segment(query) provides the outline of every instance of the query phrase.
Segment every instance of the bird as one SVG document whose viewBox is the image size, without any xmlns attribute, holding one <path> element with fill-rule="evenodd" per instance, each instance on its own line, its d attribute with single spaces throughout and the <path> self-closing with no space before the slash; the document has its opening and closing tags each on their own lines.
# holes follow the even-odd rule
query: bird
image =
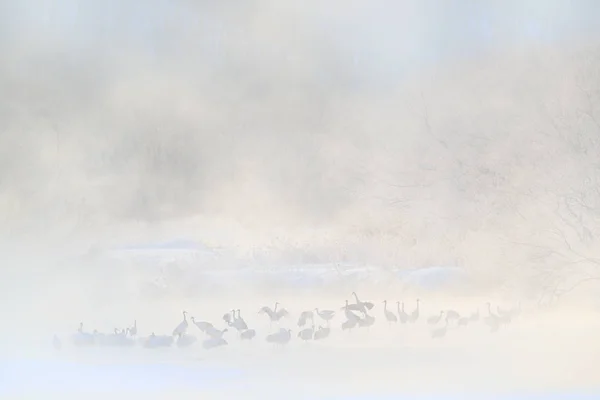
<svg viewBox="0 0 600 400">
<path fill-rule="evenodd" d="M 300 327 L 304 326 L 309 319 L 313 321 L 314 323 L 314 315 L 313 311 L 304 311 L 300 314 L 299 319 L 297 325 Z"/>
<path fill-rule="evenodd" d="M 458 319 L 457 324 L 459 326 L 467 326 L 470 321 L 470 318 L 468 317 L 462 317 Z"/>
<path fill-rule="evenodd" d="M 360 317 L 351 311 L 351 306 L 356 306 L 354 305 L 349 305 L 348 300 L 346 300 L 346 306 L 341 308 L 345 311 L 345 316 L 347 320 L 356 320 L 360 319 Z"/>
<path fill-rule="evenodd" d="M 356 327 L 360 318 L 355 318 L 357 319 L 348 319 L 344 322 L 343 322 L 341 326 L 342 330 L 347 330 L 351 331 L 352 329 Z"/>
<path fill-rule="evenodd" d="M 361 318 L 357 321 L 359 327 L 364 327 L 368 328 L 374 324 L 375 320 L 376 319 L 372 316 L 368 314 L 367 314 L 362 318 Z"/>
<path fill-rule="evenodd" d="M 250 329 L 243 331 L 240 336 L 241 339 L 244 340 L 250 340 L 254 338 L 256 334 L 256 331 L 253 329 Z"/>
<path fill-rule="evenodd" d="M 232 325 L 235 328 L 240 332 L 248 329 L 248 327 L 244 319 L 241 317 L 240 313 L 240 309 L 237 309 L 237 317 L 235 316 L 235 312 L 233 315 L 234 319 Z"/>
<path fill-rule="evenodd" d="M 262 307 L 259 311 L 259 314 L 266 313 L 270 319 L 271 323 L 276 322 L 283 318 L 284 317 L 286 317 L 290 314 L 284 308 L 277 310 L 277 306 L 280 305 L 277 301 L 273 310 L 270 307 L 266 306 Z"/>
<path fill-rule="evenodd" d="M 311 328 L 306 328 L 298 332 L 297 336 L 302 340 L 306 342 L 306 341 L 314 339 L 313 338 L 313 337 L 315 329 L 314 324 L 313 324 Z"/>
<path fill-rule="evenodd" d="M 439 315 L 432 316 L 427 319 L 427 323 L 431 325 L 436 324 L 440 321 L 444 313 L 444 311 L 442 310 Z"/>
<path fill-rule="evenodd" d="M 387 321 L 391 324 L 392 322 L 395 323 L 398 321 L 397 316 L 392 312 L 388 310 L 387 309 L 387 300 L 385 300 L 383 301 L 384 307 L 384 314 Z"/>
<path fill-rule="evenodd" d="M 209 322 L 203 321 L 197 321 L 193 315 L 190 319 L 199 330 L 203 332 L 206 332 L 207 329 L 214 328 L 213 324 Z"/>
<path fill-rule="evenodd" d="M 370 302 L 364 302 L 360 301 L 356 293 L 352 291 L 352 294 L 355 298 L 356 305 L 359 309 L 356 311 L 360 311 L 364 314 L 366 314 L 368 310 L 371 310 L 374 306 L 374 304 Z"/>
<path fill-rule="evenodd" d="M 219 338 L 223 336 L 228 330 L 227 328 L 223 329 L 224 330 L 219 330 L 213 327 L 211 327 L 205 331 L 206 334 L 212 338 Z"/>
<path fill-rule="evenodd" d="M 450 310 L 446 310 L 446 319 L 450 321 L 454 320 L 458 320 L 460 319 L 460 315 L 457 311 L 449 309 Z"/>
<path fill-rule="evenodd" d="M 398 301 L 396 302 L 397 306 L 397 311 L 400 322 L 403 324 L 407 323 L 410 317 L 409 316 L 404 310 L 404 302 L 401 303 L 402 307 L 400 309 L 400 302 Z"/>
<path fill-rule="evenodd" d="M 335 311 L 329 310 L 320 310 L 317 308 L 315 308 L 315 311 L 319 317 L 323 319 L 328 324 L 334 318 L 336 314 Z"/>
<path fill-rule="evenodd" d="M 78 327 L 77 331 L 72 337 L 73 344 L 77 346 L 89 346 L 93 345 L 95 341 L 95 337 L 91 334 L 83 331 L 83 322 L 80 322 L 79 329 Z"/>
<path fill-rule="evenodd" d="M 420 299 L 416 299 L 416 308 L 410 315 L 409 321 L 410 323 L 414 323 L 418 320 L 420 313 L 419 307 Z"/>
<path fill-rule="evenodd" d="M 270 343 L 273 343 L 278 344 L 283 346 L 289 342 L 291 338 L 291 330 L 289 329 L 280 328 L 278 332 L 271 334 L 266 337 L 266 341 Z"/>
<path fill-rule="evenodd" d="M 195 343 L 198 339 L 194 336 L 189 334 L 181 334 L 183 335 L 179 335 L 176 344 L 179 347 L 188 347 Z"/>
<path fill-rule="evenodd" d="M 228 345 L 228 343 L 224 338 L 220 337 L 212 337 L 207 339 L 202 342 L 202 347 L 205 349 L 210 349 Z"/>
<path fill-rule="evenodd" d="M 330 333 L 330 328 L 328 327 L 323 328 L 322 326 L 319 326 L 318 330 L 314 333 L 314 340 L 322 340 L 328 337 Z"/>
<path fill-rule="evenodd" d="M 183 335 L 187 330 L 188 326 L 187 315 L 187 311 L 182 311 L 184 319 L 173 331 L 172 336 L 174 336 Z"/>
<path fill-rule="evenodd" d="M 440 338 L 444 336 L 446 334 L 448 326 L 448 321 L 446 318 L 445 325 L 442 327 L 434 329 L 431 333 L 431 337 L 434 338 Z"/>
<path fill-rule="evenodd" d="M 491 303 L 487 301 L 488 310 L 488 314 L 489 315 L 484 318 L 484 322 L 489 328 L 490 326 L 490 332 L 495 333 L 493 332 L 497 332 L 500 326 L 499 317 L 492 312 L 491 309 Z"/>
<path fill-rule="evenodd" d="M 229 313 L 227 313 L 223 315 L 222 319 L 229 325 L 231 324 L 232 320 L 232 315 L 230 314 L 234 314 L 234 310 L 233 310 Z"/>
<path fill-rule="evenodd" d="M 138 321 L 134 320 L 134 325 L 130 328 L 129 329 L 129 334 L 132 336 L 137 336 L 137 331 L 138 333 L 137 326 L 137 322 Z"/>
</svg>

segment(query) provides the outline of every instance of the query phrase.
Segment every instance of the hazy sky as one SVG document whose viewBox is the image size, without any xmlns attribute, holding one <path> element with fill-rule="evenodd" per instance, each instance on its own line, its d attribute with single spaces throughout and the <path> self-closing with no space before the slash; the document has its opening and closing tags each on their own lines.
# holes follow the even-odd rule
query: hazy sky
<svg viewBox="0 0 600 400">
<path fill-rule="evenodd" d="M 406 95 L 404 101 L 395 97 L 404 84 L 425 87 L 454 64 L 467 66 L 497 55 L 599 36 L 600 5 L 594 1 L 382 1 L 284 2 L 276 0 L 215 2 L 193 1 L 39 1 L 0 1 L 0 45 L 5 61 L 0 67 L 0 116 L 0 210 L 6 225 L 22 231 L 37 229 L 23 222 L 53 226 L 73 218 L 78 226 L 131 219 L 151 221 L 198 214 L 225 215 L 276 225 L 288 218 L 310 224 L 338 218 L 348 206 L 363 200 L 371 187 L 412 167 L 415 161 L 441 166 L 443 142 L 419 143 L 423 135 L 422 98 Z M 453 94 L 462 98 L 462 111 L 500 103 L 522 88 L 511 76 L 509 59 L 480 82 L 507 81 L 507 92 L 485 101 L 467 99 L 485 86 L 469 82 L 471 71 L 443 79 L 461 82 Z M 446 197 L 440 206 L 452 213 L 458 204 Z M 373 204 L 361 204 L 365 218 L 372 219 Z M 461 145 L 455 144 L 452 157 L 463 163 Z M 457 165 L 441 167 L 456 175 L 463 173 Z M 398 111 L 412 113 L 413 120 L 399 119 Z M 421 196 L 436 195 L 428 189 Z"/>
</svg>

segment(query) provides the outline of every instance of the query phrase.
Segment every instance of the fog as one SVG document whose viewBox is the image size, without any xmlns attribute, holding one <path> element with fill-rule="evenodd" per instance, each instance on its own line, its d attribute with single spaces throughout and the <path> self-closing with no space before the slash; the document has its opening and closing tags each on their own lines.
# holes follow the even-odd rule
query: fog
<svg viewBox="0 0 600 400">
<path fill-rule="evenodd" d="M 14 383 L 47 375 L 43 367 L 17 367 L 16 359 L 121 365 L 133 362 L 146 367 L 168 362 L 203 376 L 223 365 L 242 372 L 237 384 L 179 389 L 191 395 L 219 396 L 342 398 L 383 395 L 474 392 L 487 394 L 598 390 L 600 376 L 592 363 L 600 355 L 598 313 L 600 186 L 600 9 L 594 1 L 329 1 L 115 1 L 0 1 L 0 206 L 0 315 L 4 315 L 1 350 Z M 228 346 L 215 352 L 198 349 L 155 352 L 140 348 L 128 353 L 73 348 L 68 339 L 82 320 L 87 331 L 113 332 L 138 321 L 141 336 L 170 332 L 181 319 L 181 309 L 223 326 L 222 314 L 237 307 L 258 333 L 253 343 L 240 343 L 232 330 Z M 485 315 L 487 301 L 506 310 L 522 302 L 522 315 L 493 335 L 482 324 L 470 330 L 450 329 L 442 341 L 432 341 L 424 319 L 448 308 Z M 140 262 L 105 256 L 118 246 L 171 240 L 186 237 L 219 254 L 205 259 Z M 397 276 L 402 271 L 436 266 L 461 268 L 470 284 L 433 291 L 409 285 Z M 338 311 L 328 342 L 303 344 L 296 340 L 298 313 L 316 306 Z M 344 301 L 354 291 L 374 304 L 375 327 L 349 335 L 339 329 Z M 98 389 L 101 371 L 66 379 L 75 369 L 54 378 L 57 394 L 150 391 L 160 399 L 167 395 L 167 388 Z M 313 272 L 324 265 L 340 274 L 342 281 L 302 289 L 264 276 L 264 270 Z M 404 301 L 411 311 L 417 297 L 423 304 L 420 326 L 390 328 L 384 320 L 382 301 Z M 256 310 L 277 300 L 291 312 L 291 318 L 272 327 Z M 270 348 L 263 338 L 280 326 L 292 328 L 292 343 L 283 350 Z M 376 267 L 379 274 L 349 281 L 339 266 Z M 55 352 L 50 343 L 54 333 L 63 340 L 63 351 Z M 204 272 L 229 274 L 210 280 Z M 130 379 L 145 372 L 121 372 Z"/>
</svg>

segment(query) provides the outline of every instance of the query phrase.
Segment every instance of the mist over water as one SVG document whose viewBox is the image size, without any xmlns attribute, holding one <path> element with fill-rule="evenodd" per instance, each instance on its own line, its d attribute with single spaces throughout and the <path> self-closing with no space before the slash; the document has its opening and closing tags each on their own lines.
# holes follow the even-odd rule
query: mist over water
<svg viewBox="0 0 600 400">
<path fill-rule="evenodd" d="M 161 362 L 215 370 L 219 365 L 242 373 L 246 393 L 267 398 L 283 391 L 263 383 L 273 374 L 315 396 L 354 396 L 406 392 L 425 395 L 434 379 L 445 393 L 466 392 L 507 393 L 525 388 L 535 391 L 598 389 L 600 377 L 592 364 L 600 353 L 598 315 L 600 185 L 600 9 L 595 1 L 458 2 L 428 1 L 220 1 L 19 1 L 0 1 L 0 292 L 0 312 L 7 324 L 0 335 L 6 360 L 2 368 L 20 376 L 35 369 L 22 360 L 57 360 L 50 343 L 54 332 L 67 341 L 82 320 L 89 331 L 128 327 L 136 318 L 145 337 L 154 331 L 168 334 L 179 321 L 182 309 L 216 323 L 228 309 L 239 308 L 258 333 L 256 341 L 243 347 L 232 334 L 230 346 L 212 354 L 204 351 L 151 353 L 139 348 L 125 358 L 149 368 Z M 287 324 L 297 336 L 297 313 L 317 306 L 338 311 L 353 290 L 375 303 L 373 329 L 349 336 L 333 323 L 331 341 L 318 346 L 295 343 L 280 354 L 263 343 L 271 328 L 257 310 L 278 300 L 293 314 Z M 384 321 L 381 301 L 405 301 L 411 311 L 418 296 L 423 302 L 424 318 L 446 308 L 485 313 L 487 301 L 507 308 L 523 302 L 522 318 L 494 336 L 481 327 L 461 333 L 450 331 L 444 342 L 432 342 L 427 327 L 390 329 Z M 314 287 L 285 285 L 263 272 L 341 267 L 378 267 L 380 275 Z M 201 258 L 153 262 L 131 261 L 127 250 L 114 257 L 111 248 L 184 238 L 207 246 Z M 427 291 L 401 282 L 398 271 L 436 266 L 458 267 L 468 275 L 469 285 L 445 291 Z M 71 348 L 59 355 L 61 362 L 109 362 L 121 369 L 122 354 L 88 354 Z M 202 386 L 180 390 L 201 391 L 216 398 L 236 392 Z M 80 392 L 98 382 L 92 373 L 79 376 Z M 185 372 L 172 372 L 179 383 Z"/>
</svg>

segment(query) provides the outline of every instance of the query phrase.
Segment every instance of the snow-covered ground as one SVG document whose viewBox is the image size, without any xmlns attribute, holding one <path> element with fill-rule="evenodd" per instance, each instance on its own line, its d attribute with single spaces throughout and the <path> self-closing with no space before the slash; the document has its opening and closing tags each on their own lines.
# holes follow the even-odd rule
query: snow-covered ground
<svg viewBox="0 0 600 400">
<path fill-rule="evenodd" d="M 572 303 L 550 311 L 538 311 L 534 303 L 524 302 L 522 316 L 493 335 L 481 321 L 465 327 L 451 327 L 443 339 L 432 340 L 426 318 L 451 307 L 465 316 L 479 309 L 482 319 L 487 313 L 486 301 L 504 308 L 514 306 L 513 298 L 462 296 L 442 291 L 446 283 L 467 278 L 462 270 L 450 266 L 390 271 L 383 268 L 345 265 L 334 263 L 260 268 L 232 263 L 231 268 L 221 269 L 204 264 L 206 275 L 193 275 L 199 268 L 181 268 L 185 273 L 166 274 L 171 283 L 200 276 L 237 281 L 233 287 L 250 286 L 243 290 L 199 290 L 190 294 L 173 291 L 156 297 L 134 290 L 143 275 L 140 268 L 148 264 L 152 273 L 185 264 L 175 254 L 184 253 L 192 263 L 199 259 L 193 252 L 151 249 L 162 262 L 142 264 L 82 264 L 61 277 L 61 282 L 41 278 L 28 282 L 29 287 L 1 307 L 8 317 L 0 335 L 0 398 L 52 398 L 59 397 L 110 398 L 297 399 L 594 399 L 600 395 L 600 373 L 596 367 L 600 349 L 600 319 L 591 306 Z M 69 339 L 82 321 L 85 331 L 107 332 L 131 326 L 136 319 L 140 335 L 169 334 L 182 319 L 181 311 L 224 328 L 223 314 L 238 307 L 249 326 L 258 332 L 253 342 L 241 342 L 233 329 L 225 334 L 229 346 L 205 351 L 199 343 L 187 348 L 170 347 L 161 349 L 96 347 L 76 348 Z M 321 342 L 302 343 L 296 336 L 298 313 L 316 308 L 337 310 L 330 337 Z M 349 332 L 341 330 L 341 307 L 356 288 L 361 299 L 374 302 L 375 326 Z M 388 309 L 396 311 L 396 301 L 403 301 L 409 314 L 414 308 L 417 296 L 421 301 L 421 318 L 415 325 L 389 325 L 384 321 L 382 300 L 389 300 Z M 286 279 L 302 279 L 330 274 L 335 277 L 357 275 L 360 279 L 347 279 L 344 286 L 281 284 Z M 257 312 L 264 304 L 273 307 L 278 300 L 292 315 L 271 327 L 266 316 Z M 276 348 L 265 342 L 265 336 L 281 327 L 292 328 L 292 341 L 284 348 Z M 382 276 L 423 290 L 406 292 L 403 285 L 381 285 Z M 60 337 L 64 347 L 58 352 L 51 346 L 54 333 Z M 202 340 L 203 334 L 190 323 L 190 333 Z M 212 251 L 202 249 L 207 259 L 219 260 Z M 147 261 L 148 251 L 132 250 Z M 131 247 L 118 253 L 132 255 Z"/>
</svg>

